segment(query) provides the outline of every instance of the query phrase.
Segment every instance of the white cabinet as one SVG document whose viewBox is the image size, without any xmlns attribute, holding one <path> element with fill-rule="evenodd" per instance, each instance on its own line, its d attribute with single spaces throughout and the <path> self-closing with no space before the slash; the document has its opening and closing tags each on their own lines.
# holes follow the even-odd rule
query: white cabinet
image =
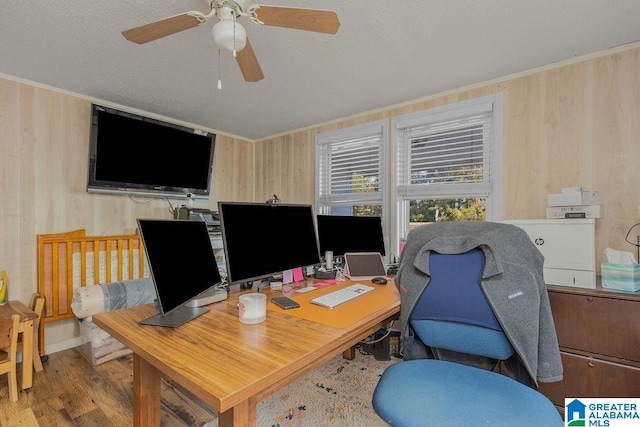
<svg viewBox="0 0 640 427">
<path fill-rule="evenodd" d="M 501 222 L 512 224 L 521 228 L 526 232 L 545 258 L 544 265 L 544 279 L 547 284 L 559 285 L 595 289 L 596 285 L 595 250 L 595 219 L 542 219 L 540 220 L 506 220 Z"/>
</svg>

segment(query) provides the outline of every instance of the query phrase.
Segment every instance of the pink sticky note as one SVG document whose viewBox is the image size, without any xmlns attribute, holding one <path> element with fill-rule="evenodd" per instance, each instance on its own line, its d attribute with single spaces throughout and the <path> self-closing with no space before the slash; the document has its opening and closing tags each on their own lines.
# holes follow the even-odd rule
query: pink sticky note
<svg viewBox="0 0 640 427">
<path fill-rule="evenodd" d="M 318 282 L 313 284 L 314 287 L 322 287 L 330 285 L 330 283 L 324 282 Z"/>
<path fill-rule="evenodd" d="M 300 281 L 304 279 L 303 272 L 302 268 L 300 267 L 293 269 L 293 281 Z"/>
<path fill-rule="evenodd" d="M 283 272 L 283 284 L 287 284 L 292 282 L 294 281 L 293 274 L 293 270 L 287 270 Z"/>
</svg>

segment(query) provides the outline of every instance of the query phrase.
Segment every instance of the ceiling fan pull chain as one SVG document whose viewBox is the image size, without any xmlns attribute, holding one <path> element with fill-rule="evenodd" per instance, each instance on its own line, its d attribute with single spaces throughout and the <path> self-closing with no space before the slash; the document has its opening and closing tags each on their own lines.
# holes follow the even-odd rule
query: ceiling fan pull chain
<svg viewBox="0 0 640 427">
<path fill-rule="evenodd" d="M 218 50 L 218 73 L 219 75 L 217 85 L 218 90 L 222 90 L 221 75 L 220 56 L 221 56 L 219 48 Z"/>
<path fill-rule="evenodd" d="M 238 57 L 237 56 L 236 43 L 236 19 L 235 14 L 233 20 L 234 25 L 233 30 L 233 49 L 232 53 L 234 58 Z"/>
</svg>

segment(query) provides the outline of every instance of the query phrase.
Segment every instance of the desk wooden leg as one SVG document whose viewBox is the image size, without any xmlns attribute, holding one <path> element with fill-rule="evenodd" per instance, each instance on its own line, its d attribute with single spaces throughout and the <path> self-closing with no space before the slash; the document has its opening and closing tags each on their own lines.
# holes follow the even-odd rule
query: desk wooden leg
<svg viewBox="0 0 640 427">
<path fill-rule="evenodd" d="M 353 360 L 355 357 L 355 350 L 356 350 L 355 346 L 353 346 L 343 352 L 343 358 L 349 360 Z"/>
<path fill-rule="evenodd" d="M 240 426 L 255 427 L 257 421 L 256 417 L 257 403 L 255 399 L 251 398 L 241 402 L 232 408 L 218 415 L 218 427 L 236 427 Z"/>
<path fill-rule="evenodd" d="M 33 345 L 34 341 L 33 322 L 32 320 L 23 323 L 22 350 L 22 388 L 23 390 L 31 388 L 33 383 Z"/>
<path fill-rule="evenodd" d="M 160 420 L 161 416 L 160 403 L 161 378 L 160 373 L 156 368 L 134 353 L 133 360 L 134 379 L 133 384 L 134 426 L 139 427 L 156 427 L 160 426 Z"/>
</svg>

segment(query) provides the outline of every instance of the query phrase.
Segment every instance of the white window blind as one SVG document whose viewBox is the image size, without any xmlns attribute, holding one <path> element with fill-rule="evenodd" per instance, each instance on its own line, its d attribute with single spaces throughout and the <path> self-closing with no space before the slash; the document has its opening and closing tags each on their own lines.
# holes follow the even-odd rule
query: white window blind
<svg viewBox="0 0 640 427">
<path fill-rule="evenodd" d="M 419 210 L 412 218 L 412 206 L 418 208 L 425 201 L 452 203 L 462 202 L 466 199 L 478 199 L 484 202 L 486 220 L 500 220 L 502 212 L 502 94 L 494 94 L 392 118 L 393 158 L 394 172 L 391 176 L 394 191 L 392 196 L 394 207 L 391 237 L 392 247 L 408 234 L 412 222 L 421 222 Z"/>
<path fill-rule="evenodd" d="M 423 194 L 456 196 L 489 195 L 491 188 L 491 143 L 493 136 L 492 111 L 485 111 L 438 122 L 424 124 L 398 129 L 397 136 L 397 192 L 410 198 L 412 194 Z"/>
<path fill-rule="evenodd" d="M 316 148 L 317 200 L 319 206 L 359 204 L 382 204 L 385 178 L 384 173 L 383 153 L 384 131 L 385 126 L 379 123 L 365 125 L 318 135 Z"/>
</svg>

